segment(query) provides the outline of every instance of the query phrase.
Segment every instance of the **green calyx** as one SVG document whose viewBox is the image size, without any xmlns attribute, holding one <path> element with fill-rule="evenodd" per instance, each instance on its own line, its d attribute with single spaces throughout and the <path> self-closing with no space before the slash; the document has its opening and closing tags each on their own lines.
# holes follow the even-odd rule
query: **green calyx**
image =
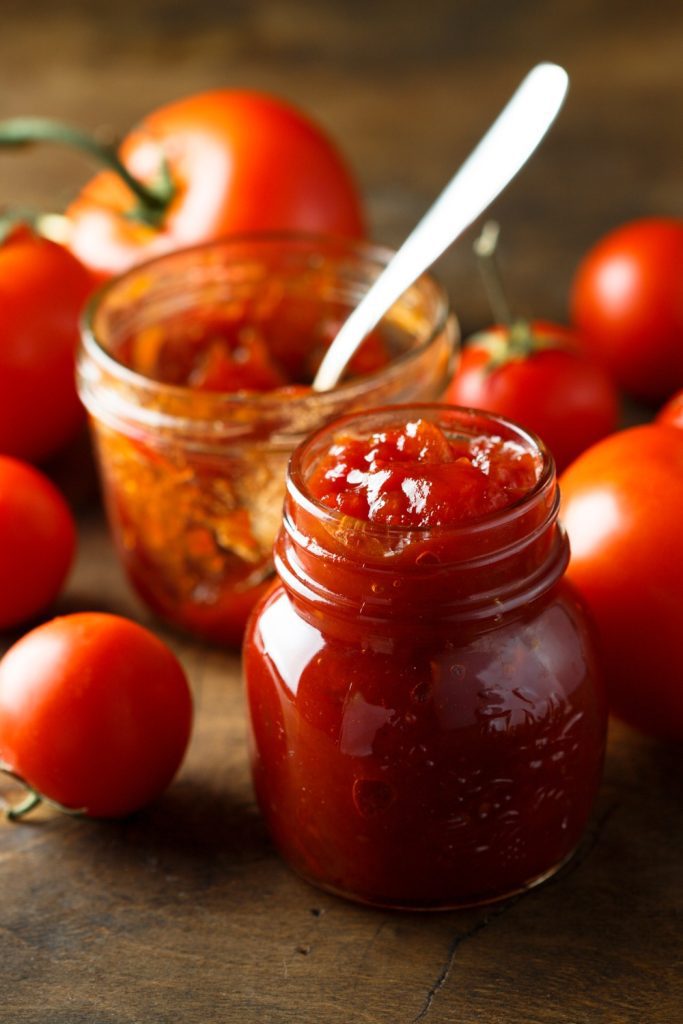
<svg viewBox="0 0 683 1024">
<path fill-rule="evenodd" d="M 176 192 L 167 163 L 163 161 L 156 179 L 152 184 L 144 184 L 132 175 L 121 161 L 115 148 L 101 143 L 87 133 L 57 120 L 32 117 L 19 117 L 0 122 L 0 147 L 16 148 L 43 142 L 57 143 L 75 148 L 92 156 L 101 164 L 117 174 L 135 197 L 136 203 L 127 214 L 129 218 L 146 224 L 152 227 L 159 227 Z"/>
<path fill-rule="evenodd" d="M 468 343 L 487 351 L 488 357 L 484 370 L 487 374 L 492 373 L 509 363 L 516 361 L 524 361 L 544 351 L 571 350 L 563 342 L 561 338 L 552 335 L 538 334 L 534 329 L 534 325 L 526 319 L 518 319 L 507 325 L 503 325 L 497 330 L 487 330 L 473 335 Z"/>
<path fill-rule="evenodd" d="M 539 349 L 539 339 L 534 336 L 529 323 L 526 319 L 516 319 L 510 325 L 504 328 L 504 333 L 497 339 L 500 343 L 492 353 L 486 367 L 487 372 L 491 373 L 506 365 L 506 362 L 513 362 L 517 359 L 526 359 Z"/>
</svg>

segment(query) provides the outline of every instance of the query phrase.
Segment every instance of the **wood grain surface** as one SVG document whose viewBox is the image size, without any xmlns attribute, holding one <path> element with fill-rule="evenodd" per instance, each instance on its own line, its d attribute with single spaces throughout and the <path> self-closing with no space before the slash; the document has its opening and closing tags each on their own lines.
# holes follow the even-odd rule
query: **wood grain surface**
<svg viewBox="0 0 683 1024">
<path fill-rule="evenodd" d="M 186 763 L 176 782 L 155 806 L 123 823 L 97 823 L 42 810 L 24 824 L 0 824 L 0 1024 L 281 1024 L 375 1022 L 395 1024 L 679 1024 L 683 1019 L 683 849 L 681 749 L 647 740 L 616 724 L 611 731 L 604 783 L 591 826 L 576 858 L 546 886 L 499 906 L 457 913 L 414 915 L 366 910 L 318 892 L 291 874 L 273 851 L 253 801 L 248 774 L 239 658 L 174 635 L 153 624 L 178 652 L 188 671 L 196 697 L 196 730 Z M 518 312 L 563 318 L 572 271 L 585 248 L 611 225 L 642 214 L 683 212 L 683 5 L 578 1 L 554 3 L 444 0 L 317 3 L 313 0 L 99 3 L 4 0 L 0 38 L 0 117 L 34 113 L 60 116 L 115 136 L 151 107 L 186 93 L 223 84 L 272 90 L 306 107 L 341 142 L 367 196 L 374 237 L 396 244 L 429 204 L 529 67 L 539 59 L 559 60 L 573 77 L 570 98 L 557 126 L 535 159 L 494 208 L 503 226 L 502 265 Z M 53 468 L 80 509 L 79 561 L 57 611 L 104 607 L 152 623 L 124 582 L 78 451 Z M 0 201 L 57 207 L 87 178 L 90 168 L 70 153 L 39 150 L 0 158 Z M 438 265 L 466 331 L 489 318 L 468 244 L 462 243 Z M 0 789 L 9 800 L 18 794 L 8 781 Z"/>
</svg>

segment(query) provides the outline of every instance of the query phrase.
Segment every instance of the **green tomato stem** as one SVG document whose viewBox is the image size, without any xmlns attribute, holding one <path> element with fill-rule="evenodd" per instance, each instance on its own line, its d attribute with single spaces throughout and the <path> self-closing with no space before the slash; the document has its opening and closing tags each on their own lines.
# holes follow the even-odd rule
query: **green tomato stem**
<svg viewBox="0 0 683 1024">
<path fill-rule="evenodd" d="M 73 147 L 94 157 L 97 161 L 117 174 L 137 199 L 138 203 L 129 213 L 130 218 L 140 220 L 152 226 L 158 226 L 174 196 L 175 190 L 167 163 L 163 162 L 156 182 L 152 185 L 143 184 L 131 174 L 120 159 L 115 148 L 101 143 L 87 133 L 57 120 L 33 117 L 19 117 L 0 122 L 0 147 L 18 147 L 43 142 L 51 142 Z"/>
<path fill-rule="evenodd" d="M 7 808 L 6 813 L 6 817 L 11 821 L 18 821 L 37 806 L 42 803 L 42 797 L 35 791 L 30 788 L 24 799 L 17 804 Z"/>
<path fill-rule="evenodd" d="M 496 322 L 511 327 L 513 320 L 497 261 L 497 248 L 500 232 L 500 225 L 494 221 L 487 221 L 474 244 L 474 250 L 482 277 L 489 302 Z"/>
<path fill-rule="evenodd" d="M 24 787 L 27 791 L 24 799 L 14 806 L 7 806 L 5 813 L 7 818 L 11 821 L 17 821 L 42 802 L 42 796 L 21 777 L 10 765 L 3 761 L 0 761 L 0 771 Z"/>
<path fill-rule="evenodd" d="M 79 817 L 87 814 L 87 808 L 69 808 L 43 795 L 36 790 L 20 775 L 9 766 L 6 762 L 0 761 L 0 771 L 8 776 L 25 788 L 27 792 L 25 797 L 18 804 L 8 807 L 5 812 L 8 819 L 14 821 L 22 818 L 37 806 L 43 802 L 61 812 L 72 816 Z"/>
<path fill-rule="evenodd" d="M 534 336 L 530 323 L 524 319 L 513 319 L 503 284 L 496 256 L 500 230 L 499 224 L 494 221 L 487 221 L 474 244 L 474 249 L 489 301 L 495 320 L 507 330 L 502 337 L 492 337 L 487 346 L 490 352 L 490 358 L 486 368 L 488 374 L 510 362 L 527 358 L 541 347 Z"/>
</svg>

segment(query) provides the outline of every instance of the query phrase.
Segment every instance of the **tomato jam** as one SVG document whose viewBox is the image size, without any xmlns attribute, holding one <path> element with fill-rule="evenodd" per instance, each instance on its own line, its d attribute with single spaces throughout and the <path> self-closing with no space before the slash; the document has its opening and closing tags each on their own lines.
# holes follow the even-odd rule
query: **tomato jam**
<svg viewBox="0 0 683 1024">
<path fill-rule="evenodd" d="M 349 516 L 390 526 L 423 527 L 450 525 L 476 519 L 505 507 L 526 494 L 536 482 L 537 464 L 532 455 L 516 442 L 498 437 L 448 436 L 436 425 L 421 417 L 391 429 L 373 432 L 368 438 L 339 434 L 326 455 L 320 459 L 308 481 L 309 492 L 325 505 Z"/>
<path fill-rule="evenodd" d="M 310 384 L 315 369 L 339 326 L 386 262 L 388 254 L 362 244 L 309 237 L 264 235 L 213 244 L 164 256 L 115 280 L 101 292 L 88 313 L 78 365 L 80 394 L 90 413 L 109 518 L 121 558 L 135 589 L 156 612 L 181 627 L 220 643 L 239 644 L 249 611 L 272 577 L 272 546 L 280 521 L 287 461 L 294 447 L 312 430 L 346 411 L 392 401 L 431 399 L 442 391 L 450 370 L 456 332 L 444 292 L 426 276 L 405 294 L 358 353 L 348 379 L 329 393 L 313 393 Z"/>
<path fill-rule="evenodd" d="M 577 598 L 562 578 L 568 559 L 567 539 L 557 519 L 558 495 L 552 459 L 534 437 L 500 418 L 446 406 L 392 407 L 345 419 L 323 428 L 297 449 L 290 463 L 283 524 L 275 545 L 279 583 L 261 602 L 250 620 L 244 650 L 256 793 L 270 830 L 285 859 L 307 879 L 339 894 L 374 905 L 418 909 L 458 907 L 497 899 L 532 886 L 556 870 L 574 850 L 584 829 L 601 777 L 607 712 L 589 630 Z"/>
<path fill-rule="evenodd" d="M 241 306 L 235 310 L 205 312 L 197 310 L 134 330 L 122 338 L 116 356 L 125 366 L 159 383 L 198 390 L 247 395 L 254 392 L 278 391 L 284 399 L 311 393 L 310 386 L 325 353 L 343 323 L 345 314 L 329 309 L 321 316 L 311 295 L 306 304 L 277 303 L 273 309 L 254 310 Z M 366 338 L 350 361 L 347 374 L 355 377 L 385 369 L 392 357 L 391 341 L 383 331 L 375 331 Z"/>
</svg>

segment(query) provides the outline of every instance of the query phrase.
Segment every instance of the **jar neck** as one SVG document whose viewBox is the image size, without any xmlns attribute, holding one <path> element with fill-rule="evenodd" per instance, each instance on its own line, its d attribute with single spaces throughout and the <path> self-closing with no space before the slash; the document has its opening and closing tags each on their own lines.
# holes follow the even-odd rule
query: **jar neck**
<svg viewBox="0 0 683 1024">
<path fill-rule="evenodd" d="M 398 623 L 413 631 L 427 625 L 463 623 L 494 623 L 547 595 L 565 571 L 569 555 L 567 536 L 558 521 L 559 495 L 553 461 L 543 447 L 535 447 L 538 458 L 537 486 L 512 506 L 481 519 L 462 524 L 424 529 L 391 528 L 346 517 L 323 507 L 307 490 L 306 481 L 311 452 L 306 450 L 331 429 L 326 427 L 295 455 L 290 466 L 282 526 L 275 548 L 275 563 L 281 581 L 301 612 L 319 622 L 321 616 L 358 622 L 361 628 L 396 629 Z M 503 421 L 461 411 L 470 426 L 500 429 Z"/>
</svg>

